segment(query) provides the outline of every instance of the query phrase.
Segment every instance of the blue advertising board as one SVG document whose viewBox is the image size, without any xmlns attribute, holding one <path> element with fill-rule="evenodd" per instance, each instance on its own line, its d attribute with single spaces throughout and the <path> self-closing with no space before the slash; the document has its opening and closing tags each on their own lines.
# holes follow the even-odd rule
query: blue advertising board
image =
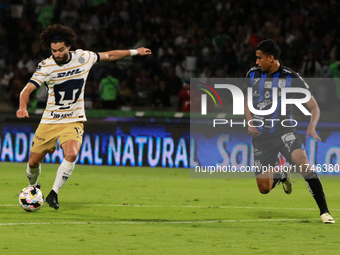
<svg viewBox="0 0 340 255">
<path fill-rule="evenodd" d="M 208 165 L 232 166 L 238 169 L 242 166 L 254 166 L 253 151 L 250 137 L 245 129 L 237 130 L 224 130 L 216 133 L 212 136 L 208 136 L 202 132 L 190 133 L 188 125 L 178 125 L 168 124 L 157 125 L 134 123 L 124 123 L 116 124 L 106 123 L 102 124 L 86 123 L 82 147 L 77 160 L 77 164 L 124 166 L 175 167 L 181 167 L 185 168 Z M 311 164 L 327 169 L 332 164 L 334 172 L 326 171 L 330 174 L 336 174 L 340 172 L 340 131 L 338 127 L 330 128 L 323 128 L 323 123 L 319 123 L 319 131 L 322 141 L 317 142 L 313 139 L 306 139 L 305 134 L 305 128 L 300 128 L 296 131 L 301 135 Z M 0 124 L 0 162 L 28 162 L 29 151 L 37 124 L 6 123 Z M 54 153 L 45 155 L 44 163 L 60 163 L 63 159 L 63 153 L 59 143 Z"/>
</svg>

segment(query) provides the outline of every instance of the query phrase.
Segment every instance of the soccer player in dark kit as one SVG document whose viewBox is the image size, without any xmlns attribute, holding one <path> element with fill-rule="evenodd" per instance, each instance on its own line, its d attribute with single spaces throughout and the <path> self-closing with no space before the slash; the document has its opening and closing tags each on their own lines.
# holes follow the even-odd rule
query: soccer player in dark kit
<svg viewBox="0 0 340 255">
<path fill-rule="evenodd" d="M 297 172 L 298 170 L 305 180 L 309 190 L 316 202 L 320 210 L 320 216 L 323 223 L 336 223 L 329 213 L 323 188 L 317 173 L 312 170 L 310 165 L 301 139 L 292 125 L 281 125 L 283 120 L 292 119 L 292 105 L 287 103 L 286 115 L 281 115 L 281 100 L 285 100 L 281 94 L 283 88 L 297 88 L 308 90 L 309 86 L 307 84 L 299 74 L 280 64 L 279 59 L 281 50 L 274 40 L 264 40 L 257 45 L 256 50 L 256 66 L 250 69 L 246 78 L 246 86 L 252 88 L 252 105 L 246 104 L 246 116 L 249 123 L 248 133 L 251 135 L 254 149 L 254 162 L 257 167 L 256 176 L 257 183 L 259 190 L 262 194 L 266 194 L 281 182 L 284 190 L 289 195 L 292 191 L 292 184 L 289 171 L 274 171 L 278 169 L 278 154 L 281 153 Z M 314 97 L 312 96 L 305 104 L 310 111 L 311 115 L 311 119 L 306 132 L 307 138 L 312 137 L 316 140 L 321 140 L 315 130 L 320 116 L 320 110 Z M 286 93 L 287 99 L 301 98 L 301 93 Z M 258 110 L 268 110 L 273 109 L 267 115 L 253 114 Z M 277 96 L 273 92 L 275 87 L 277 90 Z M 272 106 L 276 104 L 276 108 L 272 109 Z"/>
</svg>

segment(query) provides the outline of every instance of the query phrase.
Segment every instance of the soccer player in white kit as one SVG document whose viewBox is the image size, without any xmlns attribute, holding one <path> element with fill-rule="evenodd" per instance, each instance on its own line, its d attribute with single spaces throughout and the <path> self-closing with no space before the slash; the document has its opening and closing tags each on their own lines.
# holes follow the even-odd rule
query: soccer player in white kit
<svg viewBox="0 0 340 255">
<path fill-rule="evenodd" d="M 28 181 L 30 186 L 41 187 L 37 181 L 41 170 L 41 163 L 47 153 L 55 150 L 58 138 L 64 153 L 64 159 L 58 169 L 52 190 L 46 198 L 46 202 L 55 209 L 59 209 L 58 193 L 72 173 L 74 169 L 76 159 L 81 147 L 83 134 L 83 124 L 86 120 L 84 108 L 84 92 L 87 77 L 92 66 L 99 61 L 112 61 L 135 55 L 147 55 L 151 54 L 151 50 L 143 47 L 133 50 L 113 50 L 105 52 L 95 52 L 78 49 L 74 51 L 70 51 L 70 47 L 75 43 L 76 35 L 70 28 L 57 24 L 49 27 L 41 33 L 40 38 L 42 46 L 51 50 L 52 56 L 39 63 L 37 69 L 28 83 L 21 92 L 20 97 L 19 109 L 17 112 L 17 118 L 24 118 L 29 117 L 27 110 L 27 104 L 31 93 L 44 84 L 48 90 L 48 97 L 46 106 L 40 123 L 36 131 L 31 147 L 29 161 L 26 169 Z"/>
</svg>

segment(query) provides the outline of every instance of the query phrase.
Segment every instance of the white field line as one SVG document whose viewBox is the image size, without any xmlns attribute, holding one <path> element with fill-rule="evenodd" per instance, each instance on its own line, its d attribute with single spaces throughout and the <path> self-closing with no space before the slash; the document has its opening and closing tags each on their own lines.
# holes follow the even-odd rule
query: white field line
<svg viewBox="0 0 340 255">
<path fill-rule="evenodd" d="M 248 209 L 252 210 L 256 209 L 261 210 L 281 210 L 284 208 L 272 207 L 252 207 L 230 206 L 205 206 L 183 205 L 148 205 L 126 204 L 89 204 L 83 203 L 80 205 L 85 206 L 83 205 L 88 206 L 109 207 L 144 207 L 149 208 L 147 207 L 154 208 L 169 208 L 167 207 L 174 208 L 191 208 L 212 209 Z M 285 207 L 284 210 L 320 210 L 317 208 L 289 208 Z M 20 206 L 17 204 L 0 204 L 0 207 L 14 207 Z M 340 209 L 331 208 L 331 211 L 340 211 Z"/>
<path fill-rule="evenodd" d="M 82 222 L 39 222 L 19 223 L 0 223 L 0 226 L 8 226 L 31 225 L 117 225 L 121 224 L 125 225 L 146 224 L 202 224 L 221 223 L 254 222 L 279 222 L 294 221 L 321 220 L 317 218 L 310 218 L 305 220 L 299 219 L 269 219 L 247 220 L 223 220 L 201 221 L 150 221 L 146 220 L 142 221 L 128 221 L 106 222 L 88 222 L 90 221 Z"/>
</svg>

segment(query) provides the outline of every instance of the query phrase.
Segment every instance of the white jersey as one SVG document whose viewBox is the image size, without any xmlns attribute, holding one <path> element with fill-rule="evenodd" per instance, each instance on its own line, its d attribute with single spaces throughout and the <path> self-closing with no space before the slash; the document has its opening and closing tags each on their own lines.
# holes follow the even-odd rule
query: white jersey
<svg viewBox="0 0 340 255">
<path fill-rule="evenodd" d="M 84 106 L 84 90 L 87 77 L 91 68 L 99 59 L 98 53 L 78 49 L 78 50 L 70 52 L 70 59 L 67 63 L 60 65 L 56 64 L 52 56 L 44 61 L 40 62 L 30 81 L 39 88 L 43 84 L 47 86 L 48 90 L 48 96 L 46 108 L 41 119 L 41 123 L 53 124 L 60 123 L 81 122 L 86 121 Z"/>
</svg>

